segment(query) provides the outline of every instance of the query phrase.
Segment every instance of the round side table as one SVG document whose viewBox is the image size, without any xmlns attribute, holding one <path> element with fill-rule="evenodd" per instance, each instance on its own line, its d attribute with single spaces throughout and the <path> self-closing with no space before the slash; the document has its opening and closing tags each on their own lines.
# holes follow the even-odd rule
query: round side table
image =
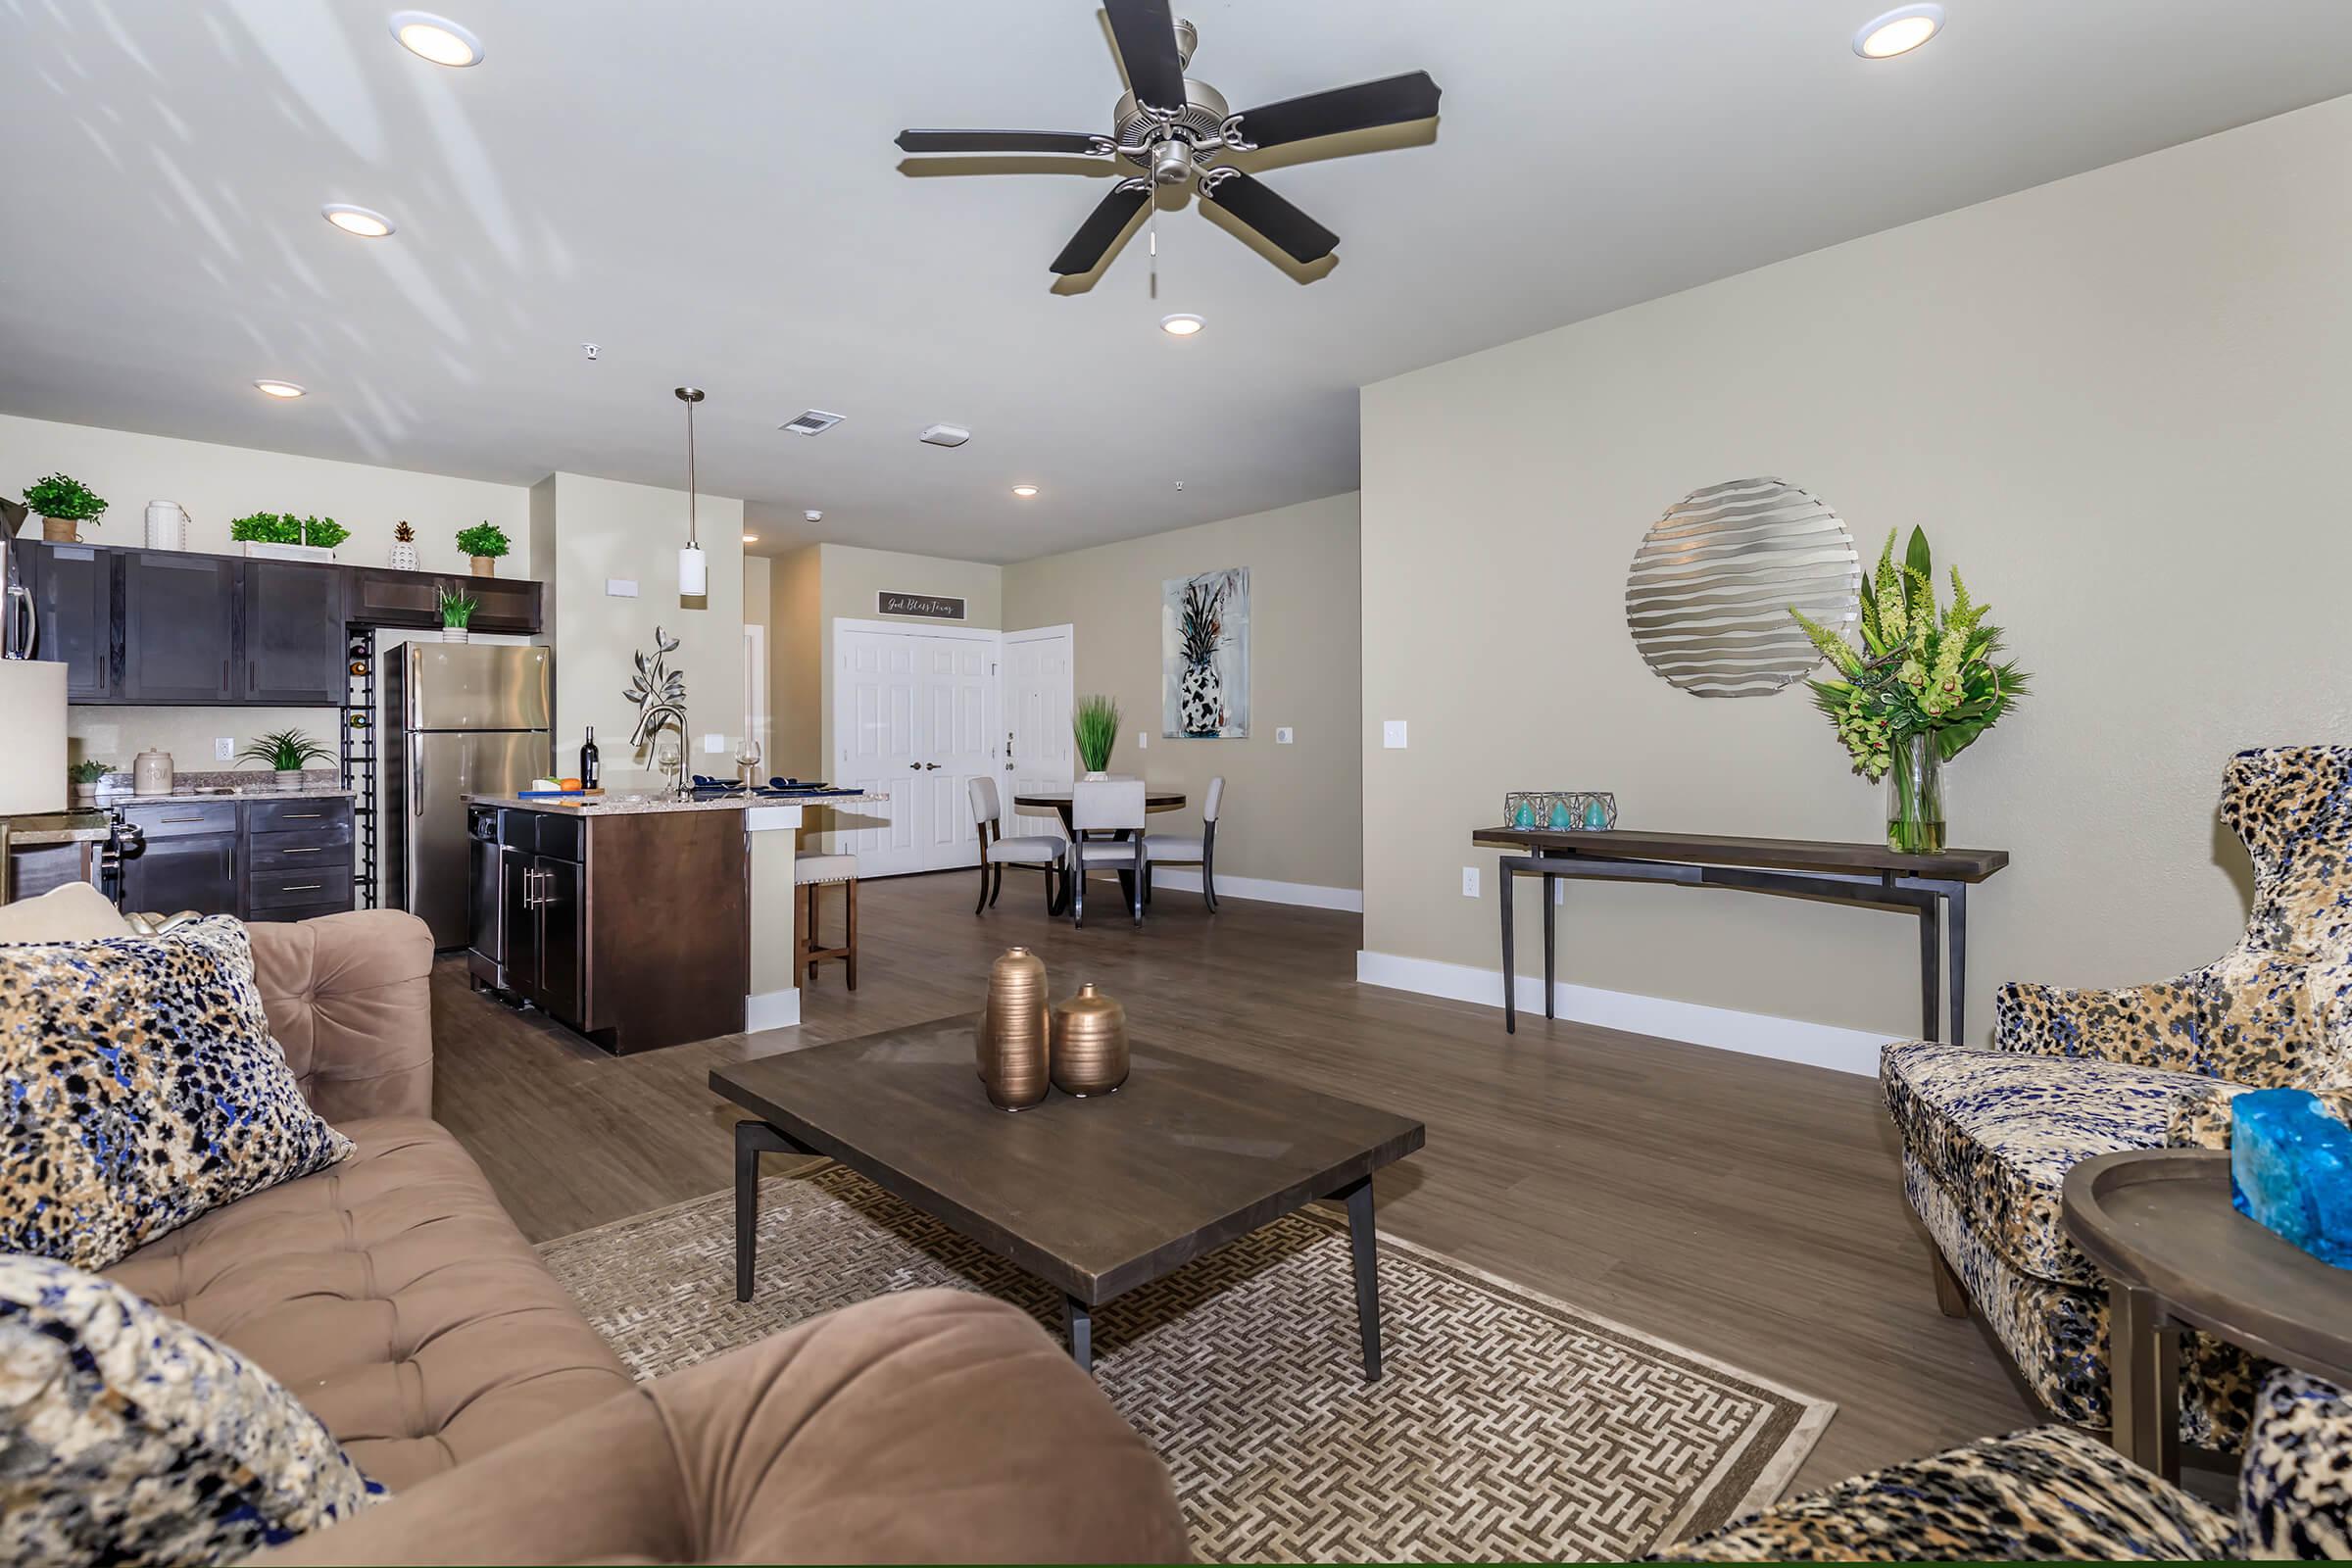
<svg viewBox="0 0 2352 1568">
<path fill-rule="evenodd" d="M 2274 1234 L 2232 1207 L 2230 1155 L 2217 1150 L 2121 1151 L 2074 1165 L 2062 1184 L 2063 1225 L 2068 1235 L 2111 1283 L 2109 1341 L 2114 1445 L 2123 1455 L 2172 1481 L 2179 1478 L 2179 1332 L 2191 1327 L 2261 1356 L 2337 1382 L 2352 1383 L 2352 1270 L 2333 1267 Z"/>
</svg>

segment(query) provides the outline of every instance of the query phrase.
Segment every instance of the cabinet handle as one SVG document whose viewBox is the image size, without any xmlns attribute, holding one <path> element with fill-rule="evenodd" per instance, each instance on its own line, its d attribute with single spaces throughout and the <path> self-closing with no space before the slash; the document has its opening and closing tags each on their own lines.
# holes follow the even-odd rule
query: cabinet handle
<svg viewBox="0 0 2352 1568">
<path fill-rule="evenodd" d="M 206 819 L 202 814 L 197 815 L 175 816 L 161 817 L 157 820 L 162 823 L 178 823 L 201 822 Z"/>
<path fill-rule="evenodd" d="M 318 819 L 324 814 L 319 812 L 309 812 L 305 813 L 283 813 L 286 819 Z"/>
<path fill-rule="evenodd" d="M 313 884 L 292 884 L 282 885 L 280 891 L 288 892 L 301 891 L 317 891 L 322 889 L 322 884 L 311 883 Z"/>
<path fill-rule="evenodd" d="M 294 855 L 321 853 L 320 848 L 289 848 L 279 852 L 288 855 Z"/>
</svg>

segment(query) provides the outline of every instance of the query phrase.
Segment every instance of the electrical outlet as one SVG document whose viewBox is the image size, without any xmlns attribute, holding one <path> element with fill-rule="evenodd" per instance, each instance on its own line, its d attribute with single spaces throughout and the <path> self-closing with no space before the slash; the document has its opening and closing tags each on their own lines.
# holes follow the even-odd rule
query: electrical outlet
<svg viewBox="0 0 2352 1568">
<path fill-rule="evenodd" d="M 1150 736 L 1148 731 L 1138 732 L 1136 744 L 1138 750 L 1148 749 Z"/>
<path fill-rule="evenodd" d="M 1465 865 L 1462 869 L 1462 893 L 1465 898 L 1480 898 L 1481 873 L 1479 867 Z"/>
<path fill-rule="evenodd" d="M 1277 745 L 1289 745 L 1294 744 L 1294 728 L 1285 726 L 1276 728 L 1275 739 Z"/>
<path fill-rule="evenodd" d="M 1403 720 L 1386 720 L 1383 726 L 1383 744 L 1386 749 L 1407 749 L 1407 723 Z"/>
<path fill-rule="evenodd" d="M 233 760 L 235 757 L 236 745 L 233 737 L 217 737 L 215 741 L 215 758 L 219 760 Z"/>
<path fill-rule="evenodd" d="M 706 754 L 723 754 L 725 750 L 725 737 L 721 734 L 706 734 L 703 739 L 703 749 Z"/>
</svg>

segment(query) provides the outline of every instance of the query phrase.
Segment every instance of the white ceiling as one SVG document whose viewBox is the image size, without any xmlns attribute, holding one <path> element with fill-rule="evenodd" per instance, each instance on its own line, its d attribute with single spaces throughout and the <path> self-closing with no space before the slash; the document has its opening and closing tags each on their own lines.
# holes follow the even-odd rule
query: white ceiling
<svg viewBox="0 0 2352 1568">
<path fill-rule="evenodd" d="M 2352 8 L 2337 0 L 1950 0 L 1946 32 L 1913 57 L 1867 64 L 1847 41 L 1880 0 L 1523 0 L 1440 6 L 1396 0 L 1178 0 L 1201 32 L 1193 72 L 1244 106 L 1424 67 L 1446 91 L 1442 121 L 1360 158 L 1259 155 L 1274 186 L 1344 237 L 1329 275 L 1302 282 L 1190 208 L 1160 215 L 1160 299 L 1147 297 L 1145 244 L 1132 240 L 1087 293 L 1055 294 L 1047 265 L 1104 190 L 1105 165 L 1036 159 L 1048 172 L 906 173 L 891 138 L 904 125 L 1104 130 L 1120 82 L 1101 16 L 1083 0 L 433 0 L 485 40 L 483 65 L 451 72 L 397 48 L 380 0 L 0 0 L 0 158 L 11 236 L 0 305 L 0 411 L 517 483 L 562 468 L 674 487 L 684 480 L 679 380 L 700 382 L 703 486 L 755 502 L 765 553 L 818 537 L 999 562 L 1265 509 L 1356 484 L 1356 387 L 1387 375 L 2352 90 Z M 345 237 L 318 217 L 328 200 L 383 209 L 401 229 L 380 243 Z M 813 440 L 775 428 L 809 406 L 849 416 Z M 930 421 L 968 424 L 974 441 L 952 453 L 913 441 Z M 306 383 L 310 398 L 276 405 L 249 388 L 264 374 Z M 1170 310 L 1205 314 L 1208 331 L 1181 342 L 1155 328 Z"/>
</svg>

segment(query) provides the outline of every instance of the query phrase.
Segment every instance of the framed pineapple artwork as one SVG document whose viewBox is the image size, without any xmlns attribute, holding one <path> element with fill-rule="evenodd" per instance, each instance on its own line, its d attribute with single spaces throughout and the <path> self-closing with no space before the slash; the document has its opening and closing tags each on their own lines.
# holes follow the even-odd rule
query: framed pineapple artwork
<svg viewBox="0 0 2352 1568">
<path fill-rule="evenodd" d="M 1163 582 L 1163 738 L 1247 739 L 1250 732 L 1250 569 L 1228 568 Z"/>
</svg>

